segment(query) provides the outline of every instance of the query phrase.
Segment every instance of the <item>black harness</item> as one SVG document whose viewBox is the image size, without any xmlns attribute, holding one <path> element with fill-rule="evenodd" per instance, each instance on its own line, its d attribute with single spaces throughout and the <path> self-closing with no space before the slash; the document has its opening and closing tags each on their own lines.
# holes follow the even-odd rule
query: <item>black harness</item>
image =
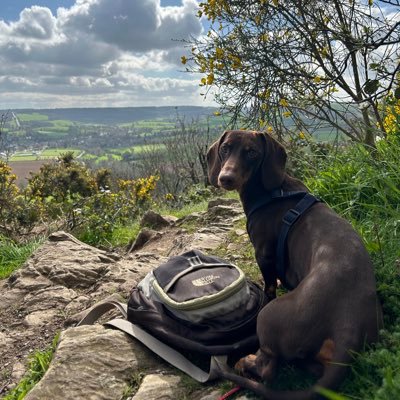
<svg viewBox="0 0 400 400">
<path fill-rule="evenodd" d="M 249 232 L 249 225 L 254 212 L 276 200 L 280 199 L 295 198 L 300 198 L 297 204 L 286 212 L 282 219 L 282 224 L 278 238 L 276 250 L 276 266 L 277 276 L 285 287 L 289 289 L 293 289 L 287 282 L 285 276 L 285 253 L 287 236 L 291 228 L 298 219 L 313 205 L 321 200 L 307 192 L 301 191 L 291 191 L 285 192 L 281 189 L 276 189 L 269 192 L 259 198 L 245 210 L 247 218 L 247 229 Z"/>
</svg>

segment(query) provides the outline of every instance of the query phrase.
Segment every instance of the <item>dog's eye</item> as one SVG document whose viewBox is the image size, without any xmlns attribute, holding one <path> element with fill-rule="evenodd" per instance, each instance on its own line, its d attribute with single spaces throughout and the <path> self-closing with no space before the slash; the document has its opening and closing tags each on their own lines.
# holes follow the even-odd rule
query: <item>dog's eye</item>
<svg viewBox="0 0 400 400">
<path fill-rule="evenodd" d="M 228 155 L 229 151 L 229 146 L 227 144 L 223 144 L 220 148 L 220 155 L 223 157 L 227 155 Z"/>
<path fill-rule="evenodd" d="M 247 156 L 250 160 L 251 159 L 257 158 L 258 154 L 259 153 L 255 150 L 251 149 L 247 151 Z"/>
</svg>

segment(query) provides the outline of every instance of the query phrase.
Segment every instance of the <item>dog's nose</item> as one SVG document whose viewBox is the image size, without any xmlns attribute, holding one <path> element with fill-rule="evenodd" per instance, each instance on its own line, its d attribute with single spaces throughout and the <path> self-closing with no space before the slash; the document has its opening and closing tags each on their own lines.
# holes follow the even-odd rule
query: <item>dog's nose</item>
<svg viewBox="0 0 400 400">
<path fill-rule="evenodd" d="M 219 185 L 223 188 L 228 189 L 232 189 L 235 185 L 235 178 L 234 174 L 230 172 L 226 172 L 219 175 Z"/>
</svg>

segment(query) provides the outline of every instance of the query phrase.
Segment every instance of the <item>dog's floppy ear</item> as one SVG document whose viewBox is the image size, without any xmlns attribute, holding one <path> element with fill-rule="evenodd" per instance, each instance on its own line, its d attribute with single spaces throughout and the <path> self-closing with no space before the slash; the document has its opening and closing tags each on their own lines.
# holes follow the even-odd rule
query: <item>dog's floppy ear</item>
<svg viewBox="0 0 400 400">
<path fill-rule="evenodd" d="M 221 168 L 221 160 L 219 156 L 219 147 L 223 142 L 227 132 L 224 132 L 222 136 L 218 140 L 212 144 L 207 153 L 208 176 L 210 184 L 218 188 L 218 176 L 220 172 Z"/>
<path fill-rule="evenodd" d="M 277 188 L 281 186 L 284 180 L 285 176 L 285 168 L 287 156 L 286 152 L 284 148 L 279 142 L 272 138 L 269 134 L 263 133 L 264 149 L 264 158 L 261 166 L 262 180 L 264 186 L 267 190 L 271 190 Z"/>
</svg>

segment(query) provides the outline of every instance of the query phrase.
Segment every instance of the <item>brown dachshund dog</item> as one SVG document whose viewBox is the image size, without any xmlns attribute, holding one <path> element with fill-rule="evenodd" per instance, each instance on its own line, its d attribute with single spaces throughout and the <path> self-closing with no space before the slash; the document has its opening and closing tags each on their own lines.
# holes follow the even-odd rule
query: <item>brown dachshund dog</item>
<svg viewBox="0 0 400 400">
<path fill-rule="evenodd" d="M 242 358 L 235 366 L 244 377 L 222 369 L 221 375 L 253 391 L 267 399 L 319 399 L 318 388 L 336 389 L 342 381 L 353 358 L 351 353 L 361 351 L 366 344 L 376 341 L 382 323 L 381 310 L 377 297 L 375 279 L 370 259 L 361 239 L 351 226 L 322 202 L 317 202 L 300 217 L 290 230 L 285 247 L 285 273 L 281 280 L 293 290 L 279 297 L 275 296 L 278 274 L 276 267 L 276 248 L 283 217 L 287 211 L 295 206 L 299 199 L 284 196 L 256 209 L 248 220 L 248 233 L 255 250 L 256 259 L 265 281 L 265 291 L 270 300 L 258 315 L 257 330 L 260 346 L 258 353 Z M 299 191 L 309 192 L 305 185 L 285 172 L 286 152 L 282 145 L 267 134 L 248 131 L 227 131 L 212 145 L 207 154 L 210 183 L 217 187 L 238 191 L 246 214 L 254 203 L 273 190 L 279 189 L 284 193 Z M 305 391 L 275 391 L 247 377 L 271 381 L 274 377 L 279 360 L 299 360 L 319 377 L 315 385 Z"/>
</svg>

